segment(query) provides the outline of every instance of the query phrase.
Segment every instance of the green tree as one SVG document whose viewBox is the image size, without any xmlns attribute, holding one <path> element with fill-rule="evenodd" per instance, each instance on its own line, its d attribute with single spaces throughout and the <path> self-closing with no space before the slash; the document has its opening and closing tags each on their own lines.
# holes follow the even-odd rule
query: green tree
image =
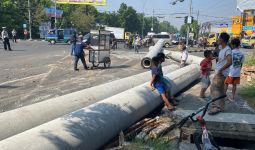
<svg viewBox="0 0 255 150">
<path fill-rule="evenodd" d="M 199 26 L 197 20 L 194 20 L 190 27 L 191 31 L 190 29 L 190 32 L 194 33 L 195 36 L 193 37 L 197 38 L 197 34 L 199 29 Z M 180 32 L 181 36 L 182 36 L 186 37 L 187 33 L 188 24 L 183 24 L 181 27 Z"/>
</svg>

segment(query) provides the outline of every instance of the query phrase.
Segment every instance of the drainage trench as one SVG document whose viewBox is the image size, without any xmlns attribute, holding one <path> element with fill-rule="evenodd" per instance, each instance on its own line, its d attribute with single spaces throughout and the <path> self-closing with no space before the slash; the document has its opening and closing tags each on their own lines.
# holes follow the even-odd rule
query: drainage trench
<svg viewBox="0 0 255 150">
<path fill-rule="evenodd" d="M 245 149 L 254 150 L 255 148 L 255 141 L 249 140 L 235 139 L 230 136 L 230 135 L 221 135 L 224 137 L 213 137 L 214 141 L 216 142 L 218 146 L 222 147 L 226 147 L 238 149 Z M 191 144 L 195 144 L 194 138 L 194 134 L 193 134 L 191 135 L 190 136 L 190 142 Z"/>
</svg>

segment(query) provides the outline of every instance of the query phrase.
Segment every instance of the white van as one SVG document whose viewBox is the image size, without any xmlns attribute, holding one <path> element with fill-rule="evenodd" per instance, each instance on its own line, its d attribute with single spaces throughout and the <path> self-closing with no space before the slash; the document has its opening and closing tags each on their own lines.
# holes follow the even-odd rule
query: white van
<svg viewBox="0 0 255 150">
<path fill-rule="evenodd" d="M 172 45 L 172 41 L 170 35 L 168 34 L 154 34 L 156 35 L 152 35 L 152 37 L 153 43 L 157 43 L 159 41 L 157 40 L 163 39 L 164 41 L 164 47 L 168 48 L 169 47 Z"/>
</svg>

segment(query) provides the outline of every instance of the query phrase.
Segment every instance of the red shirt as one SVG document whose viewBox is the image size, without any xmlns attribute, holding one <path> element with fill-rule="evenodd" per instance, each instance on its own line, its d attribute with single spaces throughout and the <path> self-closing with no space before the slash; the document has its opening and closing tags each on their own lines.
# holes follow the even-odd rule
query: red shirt
<svg viewBox="0 0 255 150">
<path fill-rule="evenodd" d="M 206 75 L 206 76 L 210 75 L 210 72 L 212 68 L 212 61 L 209 59 L 206 58 L 202 60 L 200 64 L 201 73 L 202 75 Z"/>
</svg>

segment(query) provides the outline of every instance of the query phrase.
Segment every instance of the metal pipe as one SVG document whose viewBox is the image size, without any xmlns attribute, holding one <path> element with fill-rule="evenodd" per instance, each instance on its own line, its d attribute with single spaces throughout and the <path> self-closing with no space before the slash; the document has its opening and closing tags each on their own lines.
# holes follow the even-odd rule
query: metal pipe
<svg viewBox="0 0 255 150">
<path fill-rule="evenodd" d="M 82 108 L 111 96 L 132 88 L 136 86 L 144 83 L 148 81 L 151 77 L 151 72 L 146 72 L 121 79 L 104 84 L 93 87 L 76 92 L 47 100 L 20 108 L 5 112 L 0 114 L 0 120 L 1 124 L 0 129 L 0 140 L 2 140 L 9 137 L 27 130 L 67 114 L 71 112 Z M 163 68 L 164 73 L 168 73 L 174 71 L 179 67 L 176 65 L 170 65 Z"/>
<path fill-rule="evenodd" d="M 76 111 L 47 123 L 1 141 L 0 146 L 1 150 L 44 150 L 53 150 L 66 149 L 71 150 L 76 149 L 93 150 L 98 149 L 101 147 L 117 135 L 122 130 L 126 129 L 159 106 L 163 102 L 160 97 L 158 92 L 150 90 L 149 82 L 146 83 L 121 93 L 113 96 L 82 109 Z M 190 65 L 166 75 L 167 78 L 171 79 L 172 85 L 173 86 L 172 91 L 175 94 L 187 86 L 195 80 L 199 78 L 199 69 L 198 65 Z"/>
</svg>

